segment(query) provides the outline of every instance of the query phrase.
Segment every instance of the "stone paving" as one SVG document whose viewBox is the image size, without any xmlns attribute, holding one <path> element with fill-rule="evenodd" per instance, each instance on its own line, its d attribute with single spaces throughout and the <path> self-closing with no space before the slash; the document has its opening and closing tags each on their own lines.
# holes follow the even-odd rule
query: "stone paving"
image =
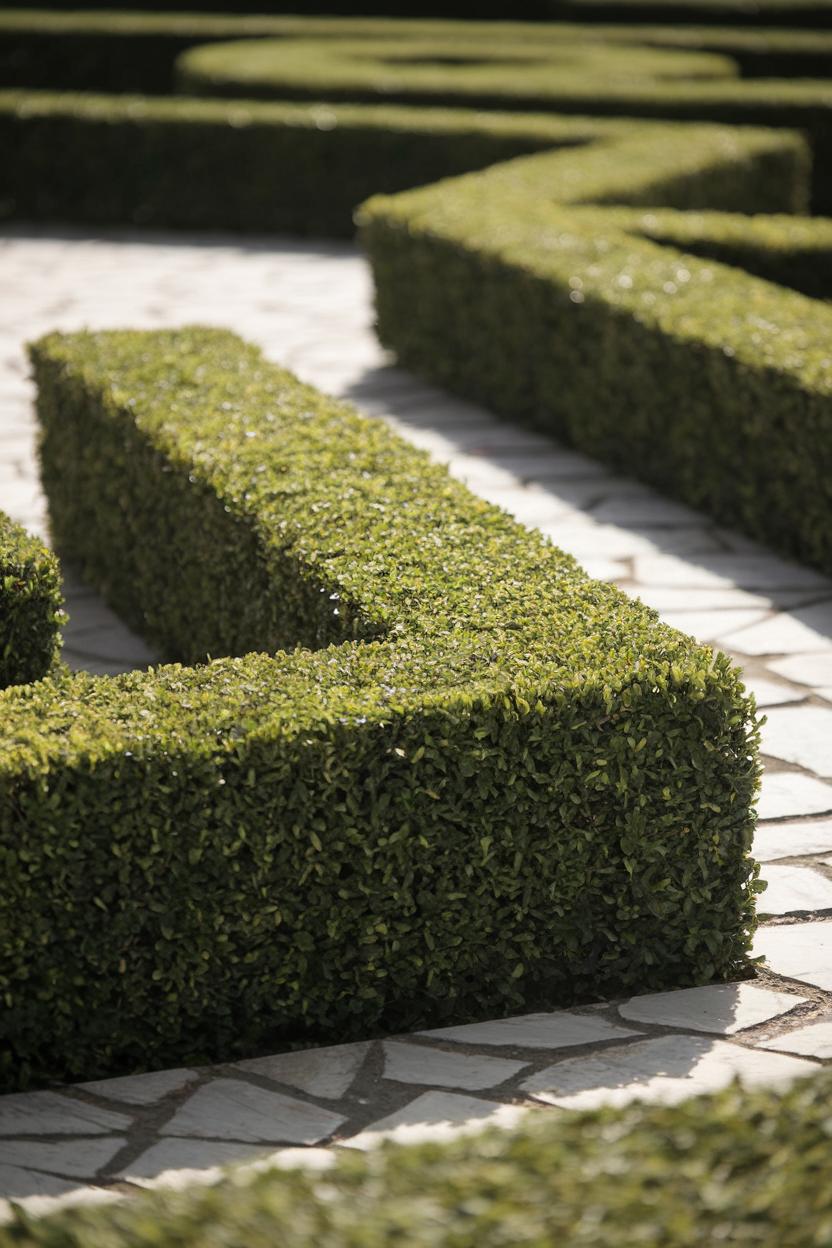
<svg viewBox="0 0 832 1248">
<path fill-rule="evenodd" d="M 179 235 L 29 231 L 20 227 L 0 234 L 0 509 L 49 537 L 37 475 L 32 395 L 22 343 L 51 329 L 172 326 L 193 323 L 228 325 L 321 389 L 349 398 L 446 462 L 470 487 L 576 555 L 593 576 L 615 582 L 659 611 L 669 623 L 733 655 L 767 718 L 763 731 L 766 764 L 755 849 L 769 887 L 758 902 L 764 918 L 753 951 L 766 960 L 755 982 L 694 989 L 376 1041 L 263 1058 L 212 1068 L 174 1070 L 0 1098 L 0 1194 L 36 1212 L 73 1200 L 110 1200 L 147 1185 L 213 1181 L 223 1163 L 326 1166 L 337 1147 L 368 1148 L 381 1139 L 436 1138 L 492 1122 L 510 1127 L 522 1113 L 559 1112 L 636 1098 L 668 1101 L 722 1086 L 737 1076 L 749 1084 L 786 1082 L 832 1060 L 832 582 L 539 435 L 506 424 L 394 368 L 372 335 L 371 282 L 362 258 L 348 245 Z M 154 656 L 69 569 L 65 657 L 72 667 L 111 674 L 149 664 Z"/>
</svg>

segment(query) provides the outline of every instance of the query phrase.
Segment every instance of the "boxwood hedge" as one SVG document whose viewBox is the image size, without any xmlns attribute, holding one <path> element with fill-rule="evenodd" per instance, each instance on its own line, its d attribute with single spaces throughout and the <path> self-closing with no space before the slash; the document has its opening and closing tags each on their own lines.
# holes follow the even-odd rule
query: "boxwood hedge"
<svg viewBox="0 0 832 1248">
<path fill-rule="evenodd" d="M 644 1106 L 556 1116 L 551 1110 L 509 1132 L 492 1131 L 450 1143 L 387 1148 L 366 1154 L 345 1150 L 325 1174 L 273 1169 L 254 1174 L 238 1170 L 214 1187 L 144 1194 L 122 1204 L 64 1211 L 40 1220 L 22 1214 L 12 1226 L 0 1229 L 2 1248 L 152 1248 L 159 1246 L 245 1248 L 348 1248 L 395 1244 L 399 1248 L 503 1248 L 507 1245 L 567 1245 L 571 1248 L 615 1248 L 644 1243 L 663 1248 L 692 1248 L 719 1243 L 752 1245 L 756 1248 L 826 1248 L 832 1235 L 832 1187 L 829 1183 L 829 1111 L 832 1077 L 827 1071 L 783 1090 L 744 1091 L 735 1085 L 721 1094 L 670 1107 Z"/>
<path fill-rule="evenodd" d="M 548 50 L 543 43 L 506 42 L 461 52 L 458 39 L 409 40 L 393 52 L 387 39 L 364 38 L 354 43 L 344 40 L 265 40 L 207 44 L 185 51 L 177 60 L 177 78 L 183 90 L 196 94 L 244 98 L 298 98 L 415 103 L 484 108 L 549 110 L 562 114 L 639 117 L 797 128 L 809 135 L 815 156 L 814 207 L 821 212 L 832 207 L 832 86 L 824 80 L 739 80 L 726 71 L 730 63 L 712 54 L 676 49 L 682 60 L 652 61 L 647 47 L 572 42 Z M 654 56 L 671 56 L 670 50 L 655 47 Z"/>
<path fill-rule="evenodd" d="M 609 144 L 526 158 L 489 170 L 363 206 L 363 238 L 374 268 L 379 334 L 407 365 L 510 416 L 530 422 L 785 551 L 832 571 L 830 475 L 832 471 L 832 308 L 690 252 L 741 262 L 770 278 L 781 275 L 794 246 L 806 258 L 792 280 L 816 290 L 829 272 L 829 258 L 807 279 L 814 226 L 699 216 L 685 226 L 683 215 L 590 207 L 593 202 L 695 206 L 726 192 L 716 164 L 692 183 L 684 179 L 678 157 L 668 148 L 647 157 L 655 138 L 632 131 L 613 156 Z M 828 257 L 829 227 L 818 225 L 818 254 Z M 734 205 L 752 211 L 757 198 L 750 182 L 745 204 L 740 190 Z"/>
<path fill-rule="evenodd" d="M 107 333 L 45 338 L 33 348 L 46 480 L 56 540 L 131 623 L 168 655 L 198 662 L 117 677 L 50 680 L 0 693 L 0 1065 L 5 1085 L 257 1052 L 283 1043 L 358 1036 L 569 1001 L 601 992 L 701 982 L 739 972 L 753 921 L 752 803 L 758 772 L 752 705 L 728 660 L 663 625 L 652 611 L 582 574 L 575 562 L 467 490 L 382 426 L 302 385 L 227 332 L 193 329 L 172 333 Z"/>
<path fill-rule="evenodd" d="M 39 540 L 0 512 L 0 688 L 37 680 L 52 668 L 57 658 L 60 642 L 59 629 L 64 620 L 60 572 L 56 558 Z"/>
</svg>

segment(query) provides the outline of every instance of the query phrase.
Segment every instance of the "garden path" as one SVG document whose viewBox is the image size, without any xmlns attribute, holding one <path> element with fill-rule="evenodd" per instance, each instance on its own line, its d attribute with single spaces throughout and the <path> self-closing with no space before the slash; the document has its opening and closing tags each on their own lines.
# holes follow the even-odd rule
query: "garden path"
<svg viewBox="0 0 832 1248">
<path fill-rule="evenodd" d="M 4 229 L 0 240 L 0 509 L 49 537 L 36 468 L 32 390 L 22 343 L 52 329 L 173 326 L 194 323 L 228 325 L 322 390 L 348 397 L 367 413 L 383 418 L 443 461 L 475 490 L 574 553 L 593 576 L 613 581 L 657 609 L 669 623 L 732 654 L 769 719 L 763 731 L 766 766 L 755 847 L 768 883 L 755 950 L 767 960 L 756 982 L 701 988 L 382 1041 L 327 1048 L 210 1068 L 175 1070 L 0 1099 L 0 1194 L 38 1212 L 63 1201 L 113 1199 L 142 1186 L 213 1180 L 221 1163 L 327 1165 L 335 1147 L 369 1148 L 378 1138 L 416 1139 L 494 1122 L 510 1125 L 525 1108 L 541 1113 L 639 1097 L 669 1100 L 721 1086 L 734 1076 L 767 1084 L 811 1072 L 832 1059 L 832 582 L 539 435 L 511 426 L 398 370 L 385 355 L 372 333 L 371 283 L 365 263 L 352 246 L 287 239 Z M 75 668 L 110 674 L 146 665 L 155 657 L 71 571 L 66 586 L 70 617 L 63 657 Z"/>
</svg>

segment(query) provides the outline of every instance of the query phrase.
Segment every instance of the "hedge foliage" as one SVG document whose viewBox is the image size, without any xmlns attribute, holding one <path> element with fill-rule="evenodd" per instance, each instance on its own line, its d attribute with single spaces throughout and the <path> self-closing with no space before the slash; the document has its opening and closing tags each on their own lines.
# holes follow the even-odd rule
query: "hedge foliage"
<svg viewBox="0 0 832 1248">
<path fill-rule="evenodd" d="M 48 337 L 33 348 L 47 485 L 56 540 L 128 620 L 167 654 L 211 662 L 106 678 L 51 680 L 0 694 L 0 1039 L 5 1086 L 253 1053 L 303 1039 L 338 1039 L 565 1002 L 608 990 L 657 988 L 736 975 L 747 949 L 753 920 L 752 804 L 758 773 L 752 706 L 730 661 L 661 624 L 654 612 L 584 575 L 573 560 L 471 493 L 384 427 L 295 381 L 225 331 L 193 329 L 174 333 L 106 333 Z"/>
<path fill-rule="evenodd" d="M 715 166 L 703 167 L 697 184 L 678 180 L 689 150 L 676 157 L 667 147 L 652 156 L 659 184 L 645 155 L 653 139 L 636 140 L 633 134 L 612 156 L 609 145 L 526 158 L 491 170 L 365 205 L 363 235 L 375 275 L 379 333 L 407 365 L 506 414 L 529 422 L 824 570 L 832 570 L 832 537 L 828 523 L 832 466 L 832 308 L 692 254 L 692 250 L 743 263 L 771 277 L 782 271 L 797 236 L 812 237 L 811 221 L 794 228 L 776 220 L 743 226 L 734 219 L 699 217 L 686 224 L 682 215 L 577 207 L 595 202 L 674 203 L 661 183 L 689 207 L 724 197 L 724 179 Z M 743 203 L 741 186 L 733 207 L 752 211 L 761 201 L 751 181 Z M 828 273 L 829 225 L 819 225 L 820 250 Z M 627 169 L 629 192 L 620 191 L 616 168 Z"/>
<path fill-rule="evenodd" d="M 718 1095 L 666 1107 L 636 1105 L 622 1109 L 529 1118 L 512 1132 L 491 1131 L 445 1144 L 389 1147 L 367 1154 L 344 1150 L 326 1174 L 274 1169 L 255 1174 L 238 1170 L 214 1187 L 142 1195 L 122 1204 L 64 1211 L 42 1220 L 20 1215 L 16 1225 L 0 1229 L 1 1248 L 203 1248 L 274 1248 L 348 1248 L 394 1244 L 399 1248 L 503 1248 L 507 1245 L 567 1245 L 571 1248 L 617 1248 L 646 1243 L 661 1248 L 693 1248 L 722 1242 L 764 1248 L 826 1248 L 832 1237 L 832 1186 L 829 1182 L 831 1076 L 829 1071 L 797 1082 L 787 1090 L 742 1090 L 736 1085 Z"/>
<path fill-rule="evenodd" d="M 0 512 L 0 688 L 37 680 L 48 673 L 57 659 L 60 646 L 59 629 L 64 620 L 60 572 L 56 558 L 38 539 Z"/>
<path fill-rule="evenodd" d="M 550 50 L 538 43 L 501 41 L 488 49 L 479 45 L 461 58 L 472 62 L 459 64 L 459 40 L 408 41 L 394 51 L 387 39 L 364 38 L 352 44 L 346 40 L 264 40 L 209 44 L 186 51 L 177 60 L 178 82 L 192 94 L 245 98 L 297 98 L 414 103 L 485 108 L 550 110 L 559 113 L 691 120 L 802 129 L 810 138 L 815 156 L 814 206 L 819 212 L 832 209 L 832 85 L 826 80 L 733 79 L 719 59 L 686 62 L 684 56 L 709 58 L 716 55 L 676 49 L 682 60 L 675 62 L 669 49 L 652 49 L 635 45 L 571 43 Z"/>
</svg>

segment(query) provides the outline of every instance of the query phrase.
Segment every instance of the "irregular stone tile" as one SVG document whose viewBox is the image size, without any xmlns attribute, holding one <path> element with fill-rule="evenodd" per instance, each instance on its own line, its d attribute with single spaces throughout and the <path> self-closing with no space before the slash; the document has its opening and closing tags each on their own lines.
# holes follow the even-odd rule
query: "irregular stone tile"
<svg viewBox="0 0 832 1248">
<path fill-rule="evenodd" d="M 426 1046 L 390 1040 L 384 1044 L 384 1078 L 407 1083 L 480 1090 L 496 1086 L 511 1078 L 526 1067 L 526 1063 L 488 1056 L 451 1053 Z"/>
<path fill-rule="evenodd" d="M 537 1049 L 557 1049 L 637 1036 L 643 1033 L 613 1024 L 599 1016 L 559 1011 L 548 1013 L 536 1013 L 499 1020 L 423 1031 L 418 1034 L 445 1040 L 475 1045 L 502 1046 Z"/>
<path fill-rule="evenodd" d="M 423 1094 L 403 1108 L 379 1120 L 356 1136 L 340 1141 L 344 1146 L 364 1150 L 374 1147 L 388 1139 L 400 1144 L 446 1140 L 462 1134 L 474 1133 L 486 1127 L 497 1126 L 505 1128 L 513 1128 L 528 1111 L 521 1106 L 509 1105 L 453 1093 L 433 1091 Z"/>
<path fill-rule="evenodd" d="M 71 1139 L 57 1143 L 28 1139 L 0 1140 L 0 1166 L 13 1166 L 49 1172 L 53 1174 L 85 1179 L 90 1182 L 117 1154 L 126 1142 L 124 1138 L 98 1137 L 91 1139 Z M 13 1195 L 10 1190 L 2 1189 L 5 1195 Z"/>
<path fill-rule="evenodd" d="M 718 984 L 635 997 L 618 1008 L 623 1018 L 633 1021 L 726 1035 L 766 1022 L 787 1012 L 806 1000 L 802 997 L 773 991 L 744 982 L 732 984 Z"/>
<path fill-rule="evenodd" d="M 122 1132 L 129 1127 L 131 1119 L 123 1114 L 101 1108 L 49 1091 L 17 1093 L 0 1097 L 0 1136 L 63 1135 L 101 1135 Z"/>
<path fill-rule="evenodd" d="M 143 1187 L 179 1187 L 198 1182 L 215 1182 L 222 1174 L 222 1167 L 232 1163 L 258 1159 L 265 1153 L 263 1145 L 183 1138 L 166 1138 L 155 1143 L 137 1158 L 125 1166 L 116 1177 Z"/>
<path fill-rule="evenodd" d="M 820 573 L 798 564 L 785 561 L 771 555 L 745 555 L 718 553 L 703 555 L 689 562 L 670 555 L 656 553 L 637 558 L 635 568 L 636 579 L 643 584 L 692 587 L 736 587 L 748 590 L 767 591 L 782 589 L 832 589 L 832 583 Z"/>
<path fill-rule="evenodd" d="M 508 512 L 520 523 L 530 528 L 536 528 L 557 520 L 559 516 L 573 516 L 572 512 L 558 499 L 542 490 L 518 484 L 511 488 L 498 488 L 490 485 L 478 484 L 475 492 L 478 496 Z"/>
<path fill-rule="evenodd" d="M 799 702 L 806 698 L 808 691 L 804 691 L 785 684 L 776 683 L 762 678 L 751 677 L 744 675 L 743 679 L 747 691 L 753 694 L 759 709 L 795 702 Z"/>
<path fill-rule="evenodd" d="M 26 1197 L 41 1196 L 57 1196 L 77 1190 L 79 1184 L 53 1175 L 28 1170 L 22 1167 L 0 1163 L 0 1188 L 6 1197 L 17 1202 Z"/>
<path fill-rule="evenodd" d="M 728 648 L 741 654 L 754 655 L 783 655 L 818 652 L 832 646 L 832 606 L 825 603 L 786 613 L 782 612 L 760 623 L 723 637 L 722 642 Z"/>
<path fill-rule="evenodd" d="M 822 853 L 832 849 L 832 820 L 806 822 L 765 824 L 758 825 L 755 831 L 752 847 L 752 853 L 761 863 L 783 858 Z"/>
<path fill-rule="evenodd" d="M 661 614 L 664 622 L 684 633 L 691 635 L 698 641 L 704 643 L 718 642 L 727 646 L 726 634 L 737 635 L 735 630 L 743 629 L 765 619 L 766 612 L 759 610 L 721 610 L 717 611 L 666 611 Z"/>
<path fill-rule="evenodd" d="M 832 787 L 812 777 L 793 772 L 773 772 L 767 769 L 763 774 L 761 790 L 757 805 L 758 817 L 762 820 L 826 813 L 832 810 Z"/>
<path fill-rule="evenodd" d="M 624 579 L 627 575 L 626 564 L 619 560 L 583 558 L 581 562 L 584 570 L 590 577 L 597 580 L 613 582 Z"/>
<path fill-rule="evenodd" d="M 832 775 L 832 710 L 812 706 L 796 708 L 775 708 L 768 713 L 766 722 L 762 727 L 761 749 L 763 753 L 804 767 L 822 776 Z"/>
<path fill-rule="evenodd" d="M 523 1090 L 546 1103 L 569 1109 L 590 1109 L 605 1105 L 621 1106 L 633 1101 L 672 1104 L 702 1093 L 716 1091 L 728 1085 L 737 1077 L 747 1086 L 777 1086 L 794 1078 L 816 1072 L 818 1067 L 813 1063 L 777 1054 L 763 1053 L 724 1041 L 700 1036 L 669 1035 L 562 1061 L 532 1076 L 521 1085 Z"/>
<path fill-rule="evenodd" d="M 777 926 L 765 926 L 758 929 L 753 942 L 752 957 L 764 956 L 769 969 L 777 974 L 828 990 L 832 990 L 832 923 L 816 921 Z"/>
<path fill-rule="evenodd" d="M 170 1093 L 179 1090 L 198 1077 L 196 1071 L 184 1068 L 178 1068 L 132 1076 L 96 1081 L 78 1085 L 83 1090 L 104 1098 L 136 1105 L 152 1105 Z"/>
<path fill-rule="evenodd" d="M 758 1047 L 766 1049 L 777 1050 L 820 1059 L 832 1059 L 832 1014 L 820 1018 L 801 1028 L 762 1042 Z"/>
<path fill-rule="evenodd" d="M 812 687 L 832 686 L 832 650 L 826 650 L 818 653 L 800 654 L 772 661 L 768 665 L 771 671 L 789 680 Z"/>
<path fill-rule="evenodd" d="M 701 514 L 686 506 L 644 491 L 626 496 L 610 498 L 599 504 L 593 511 L 593 515 L 602 523 L 606 522 L 628 526 L 642 526 L 677 527 L 703 523 Z"/>
<path fill-rule="evenodd" d="M 310 1095 L 325 1099 L 337 1099 L 345 1095 L 362 1066 L 370 1047 L 368 1042 L 312 1049 L 243 1061 L 235 1064 L 234 1068 L 259 1075 L 293 1087 Z"/>
<path fill-rule="evenodd" d="M 237 1080 L 219 1078 L 199 1088 L 162 1128 L 160 1135 L 187 1136 L 253 1142 L 285 1142 L 297 1144 L 318 1144 L 345 1122 L 343 1117 L 311 1104 Z"/>
<path fill-rule="evenodd" d="M 757 897 L 757 912 L 762 915 L 778 916 L 802 912 L 812 912 L 832 909 L 832 881 L 808 867 L 788 865 L 766 865 L 760 874 L 769 887 Z"/>
<path fill-rule="evenodd" d="M 94 1187 L 79 1187 L 75 1186 L 61 1195 L 34 1195 L 21 1198 L 15 1202 L 31 1217 L 44 1217 L 60 1210 L 81 1205 L 96 1205 L 114 1203 L 124 1199 L 123 1195 L 117 1191 Z"/>
<path fill-rule="evenodd" d="M 767 597 L 731 587 L 717 588 L 692 588 L 638 586 L 634 591 L 645 604 L 662 613 L 671 612 L 715 612 L 726 613 L 731 609 L 762 611 L 770 611 L 770 602 Z M 730 619 L 727 613 L 724 618 Z"/>
</svg>

